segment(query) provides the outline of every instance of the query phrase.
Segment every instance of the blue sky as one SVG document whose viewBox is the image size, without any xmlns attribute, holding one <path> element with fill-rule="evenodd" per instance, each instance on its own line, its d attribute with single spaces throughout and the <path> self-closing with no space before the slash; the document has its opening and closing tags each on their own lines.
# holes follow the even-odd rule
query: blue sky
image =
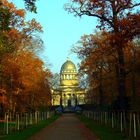
<svg viewBox="0 0 140 140">
<path fill-rule="evenodd" d="M 44 42 L 44 50 L 40 55 L 41 59 L 46 63 L 44 64 L 51 64 L 50 68 L 52 72 L 56 73 L 57 72 L 59 73 L 62 64 L 66 61 L 67 57 L 69 57 L 76 65 L 79 61 L 76 55 L 71 53 L 70 52 L 71 47 L 78 41 L 83 34 L 88 34 L 93 33 L 96 27 L 96 23 L 97 23 L 96 19 L 91 17 L 86 17 L 86 16 L 81 18 L 77 17 L 75 17 L 71 14 L 68 14 L 68 12 L 64 10 L 64 4 L 68 2 L 68 0 L 55 0 L 57 1 L 49 0 L 38 0 L 37 5 L 37 9 L 38 13 L 36 14 L 28 12 L 26 18 L 29 19 L 35 18 L 43 27 L 44 32 L 41 36 Z M 22 8 L 24 7 L 24 3 L 20 0 L 10 0 L 15 3 L 17 7 Z"/>
</svg>

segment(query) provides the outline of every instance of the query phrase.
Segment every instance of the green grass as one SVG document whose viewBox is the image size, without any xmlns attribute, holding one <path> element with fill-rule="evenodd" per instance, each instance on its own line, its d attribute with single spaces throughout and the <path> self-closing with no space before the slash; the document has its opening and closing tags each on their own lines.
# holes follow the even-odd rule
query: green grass
<svg viewBox="0 0 140 140">
<path fill-rule="evenodd" d="M 3 122 L 0 122 L 0 128 L 2 128 L 4 124 Z"/>
<path fill-rule="evenodd" d="M 34 125 L 21 131 L 19 131 L 15 133 L 7 135 L 0 136 L 0 140 L 25 140 L 31 136 L 39 131 L 46 126 L 50 124 L 57 119 L 60 115 L 54 115 L 54 116 L 46 120 L 38 122 L 40 123 L 36 125 Z"/>
<path fill-rule="evenodd" d="M 112 127 L 102 125 L 97 123 L 90 119 L 83 116 L 79 116 L 79 119 L 90 129 L 91 129 L 92 132 L 99 138 L 101 139 L 99 140 L 128 140 L 127 138 L 122 135 L 119 131 L 111 128 Z"/>
</svg>

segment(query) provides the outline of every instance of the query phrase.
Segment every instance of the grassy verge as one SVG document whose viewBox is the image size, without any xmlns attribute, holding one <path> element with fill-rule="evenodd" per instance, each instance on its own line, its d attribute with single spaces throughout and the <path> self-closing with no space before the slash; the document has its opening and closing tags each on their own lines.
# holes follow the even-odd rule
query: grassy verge
<svg viewBox="0 0 140 140">
<path fill-rule="evenodd" d="M 46 126 L 50 124 L 57 119 L 60 115 L 54 115 L 54 116 L 46 120 L 38 122 L 40 123 L 36 125 L 34 125 L 21 131 L 19 131 L 15 133 L 9 135 L 5 135 L 0 137 L 0 140 L 25 140 L 31 136 L 39 131 Z"/>
<path fill-rule="evenodd" d="M 93 132 L 96 136 L 100 138 L 100 140 L 128 140 L 127 138 L 122 135 L 119 131 L 111 128 L 112 127 L 101 125 L 102 124 L 98 124 L 92 120 L 83 116 L 79 116 L 79 119 Z"/>
</svg>

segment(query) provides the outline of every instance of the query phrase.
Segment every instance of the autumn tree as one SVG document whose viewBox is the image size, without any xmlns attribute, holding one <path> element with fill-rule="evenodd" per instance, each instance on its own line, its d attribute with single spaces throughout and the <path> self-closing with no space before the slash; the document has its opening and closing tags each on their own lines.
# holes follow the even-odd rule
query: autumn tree
<svg viewBox="0 0 140 140">
<path fill-rule="evenodd" d="M 68 12 L 73 13 L 77 16 L 81 16 L 85 15 L 93 17 L 96 17 L 99 21 L 99 25 L 98 23 L 97 27 L 108 32 L 110 32 L 110 37 L 109 42 L 112 46 L 114 48 L 117 50 L 118 64 L 117 68 L 118 80 L 119 102 L 120 100 L 120 109 L 126 109 L 125 99 L 126 95 L 126 89 L 125 85 L 126 75 L 125 64 L 123 48 L 125 48 L 126 44 L 131 40 L 137 35 L 139 35 L 140 31 L 140 25 L 139 21 L 140 19 L 140 15 L 138 11 L 136 11 L 140 5 L 140 3 L 136 2 L 132 0 L 99 0 L 101 1 L 95 0 L 73 0 L 68 4 L 65 5 L 67 11 L 68 9 Z"/>
<path fill-rule="evenodd" d="M 0 14 L 2 18 L 0 18 L 0 74 L 0 81 L 1 81 L 0 83 L 2 83 L 2 67 L 1 62 L 4 56 L 9 53 L 12 53 L 20 47 L 22 46 L 23 48 L 23 45 L 25 50 L 25 47 L 29 46 L 29 42 L 31 42 L 32 38 L 35 37 L 35 32 L 42 32 L 40 24 L 35 21 L 35 19 L 33 19 L 30 21 L 25 21 L 24 16 L 25 18 L 25 11 L 22 9 L 17 9 L 14 5 L 14 4 L 9 2 L 6 0 L 2 0 L 0 6 Z M 28 41 L 28 45 L 27 44 Z"/>
<path fill-rule="evenodd" d="M 34 19 L 27 21 L 25 19 L 25 10 L 16 8 L 13 3 L 11 3 L 6 0 L 1 0 L 0 13 L 4 18 L 0 18 L 0 75 L 0 85 L 1 83 L 0 91 L 5 91 L 6 94 L 3 96 L 7 98 L 3 102 L 6 103 L 5 108 L 10 110 L 14 112 L 16 111 L 35 110 L 39 109 L 40 106 L 45 106 L 50 105 L 50 90 L 49 83 L 47 79 L 51 74 L 48 69 L 44 70 L 43 66 L 43 62 L 38 58 L 37 53 L 43 46 L 43 42 L 39 36 L 42 31 L 41 25 Z M 1 103 L 3 103 L 2 98 L 0 98 Z"/>
<path fill-rule="evenodd" d="M 74 52 L 78 54 L 78 56 L 81 60 L 80 71 L 84 74 L 86 73 L 88 76 L 89 87 L 90 91 L 89 90 L 88 96 L 93 93 L 93 101 L 97 101 L 93 103 L 99 103 L 100 106 L 106 105 L 105 104 L 109 105 L 113 105 L 112 107 L 117 109 L 119 107 L 116 98 L 118 96 L 117 91 L 117 86 L 118 76 L 117 72 L 118 64 L 117 50 L 110 45 L 108 39 L 109 41 L 110 34 L 105 32 L 96 32 L 95 34 L 85 35 L 84 34 L 72 50 Z M 131 109 L 138 110 L 139 94 L 139 90 L 138 86 L 139 80 L 139 72 L 137 71 L 139 66 L 139 41 L 138 37 L 136 41 L 136 39 L 131 42 L 129 42 L 125 48 L 123 48 L 125 63 L 126 77 L 126 87 L 127 95 L 126 93 L 127 100 L 130 99 L 134 102 L 131 103 Z M 91 95 L 90 96 L 90 100 L 91 99 Z"/>
<path fill-rule="evenodd" d="M 135 110 L 139 110 L 140 96 L 139 97 L 140 93 L 139 85 L 140 81 L 140 74 L 138 68 L 139 70 L 140 64 L 139 58 L 140 54 L 140 39 L 138 38 L 134 39 L 129 45 L 129 47 L 126 51 L 125 49 L 126 55 L 125 53 L 126 61 L 126 68 L 128 72 L 127 79 L 127 91 L 128 93 L 131 97 L 131 109 Z"/>
<path fill-rule="evenodd" d="M 1 47 L 0 52 L 0 60 L 1 60 L 3 55 L 7 53 L 13 52 L 16 49 L 18 49 L 18 47 L 25 46 L 23 47 L 31 46 L 31 42 L 35 36 L 36 33 L 42 32 L 42 30 L 40 24 L 35 21 L 35 19 L 33 19 L 30 21 L 25 21 L 25 11 L 22 9 L 17 9 L 14 5 L 14 4 L 9 2 L 6 0 L 2 0 L 1 2 L 0 11 L 2 18 L 0 18 L 0 43 Z"/>
<path fill-rule="evenodd" d="M 3 86 L 5 87 L 6 91 L 6 96 L 9 101 L 7 105 L 8 109 L 11 111 L 31 111 L 38 110 L 41 106 L 46 108 L 46 107 L 51 105 L 50 101 L 51 99 L 51 94 L 48 79 L 51 75 L 50 71 L 47 69 L 43 69 L 43 62 L 32 52 L 30 52 L 26 50 L 22 51 L 19 51 L 17 55 L 13 55 L 9 54 L 2 62 L 3 62 Z"/>
<path fill-rule="evenodd" d="M 94 36 L 93 34 L 87 35 L 82 36 L 80 40 L 76 45 L 76 47 L 72 49 L 73 51 L 77 53 L 79 57 L 82 61 L 81 64 L 80 69 L 82 73 L 86 73 L 88 76 L 89 86 L 90 90 L 98 89 L 98 94 L 99 92 L 98 98 L 98 102 L 101 108 L 106 104 L 106 101 L 105 101 L 107 97 L 110 93 L 107 94 L 107 96 L 105 96 L 105 89 L 108 86 L 104 87 L 104 81 L 105 77 L 106 79 L 108 78 L 104 76 L 108 74 L 108 73 L 111 75 L 112 68 L 115 63 L 115 57 L 114 57 L 116 53 L 115 50 L 113 50 L 111 46 L 109 46 L 107 39 L 109 34 L 100 32 L 101 33 L 96 33 Z M 95 92 L 94 93 L 95 95 Z"/>
</svg>

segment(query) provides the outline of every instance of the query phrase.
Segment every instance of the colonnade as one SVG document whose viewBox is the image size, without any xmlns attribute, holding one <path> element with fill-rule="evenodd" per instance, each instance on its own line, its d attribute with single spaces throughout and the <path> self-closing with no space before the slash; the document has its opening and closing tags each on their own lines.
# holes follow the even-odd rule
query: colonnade
<svg viewBox="0 0 140 140">
<path fill-rule="evenodd" d="M 69 80 L 78 79 L 77 74 L 62 74 L 61 76 L 61 80 Z"/>
</svg>

